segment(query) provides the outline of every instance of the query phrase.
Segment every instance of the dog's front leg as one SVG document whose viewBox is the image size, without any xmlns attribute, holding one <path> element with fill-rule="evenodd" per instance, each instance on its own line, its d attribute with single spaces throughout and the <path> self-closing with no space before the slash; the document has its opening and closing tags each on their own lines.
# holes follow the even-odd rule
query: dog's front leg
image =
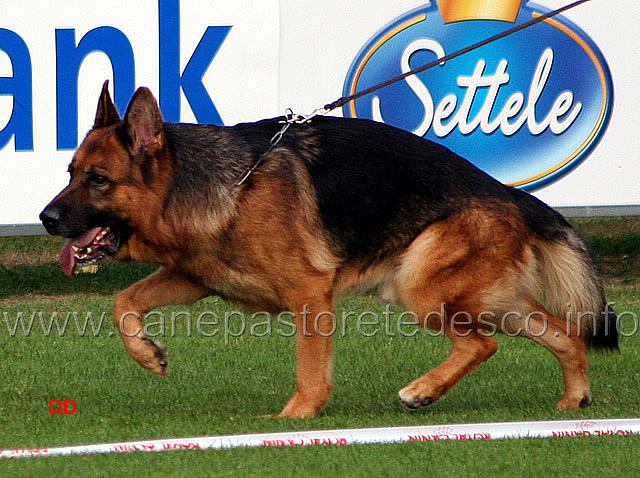
<svg viewBox="0 0 640 478">
<path fill-rule="evenodd" d="M 305 304 L 298 308 L 298 313 L 296 317 L 296 352 L 297 358 L 296 381 L 297 388 L 295 392 L 279 415 L 280 417 L 297 418 L 312 417 L 327 404 L 332 386 L 331 381 L 332 366 L 331 357 L 331 338 L 336 329 L 335 315 L 330 301 Z"/>
<path fill-rule="evenodd" d="M 167 355 L 166 347 L 148 338 L 144 332 L 144 325 L 142 319 L 146 313 L 154 308 L 166 305 L 191 304 L 211 294 L 209 289 L 168 268 L 162 268 L 144 279 L 134 284 L 116 296 L 114 307 L 114 319 L 128 354 L 142 366 L 159 375 L 166 375 Z"/>
</svg>

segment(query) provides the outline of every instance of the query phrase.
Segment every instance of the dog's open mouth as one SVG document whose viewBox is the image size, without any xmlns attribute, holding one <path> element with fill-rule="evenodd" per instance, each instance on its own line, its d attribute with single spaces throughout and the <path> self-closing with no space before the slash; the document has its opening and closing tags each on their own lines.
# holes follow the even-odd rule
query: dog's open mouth
<svg viewBox="0 0 640 478">
<path fill-rule="evenodd" d="M 100 260 L 113 254 L 118 250 L 120 241 L 118 233 L 107 227 L 96 227 L 77 237 L 67 240 L 61 252 L 60 257 L 63 270 L 68 276 L 73 276 L 77 265 L 85 266 L 96 263 Z"/>
</svg>

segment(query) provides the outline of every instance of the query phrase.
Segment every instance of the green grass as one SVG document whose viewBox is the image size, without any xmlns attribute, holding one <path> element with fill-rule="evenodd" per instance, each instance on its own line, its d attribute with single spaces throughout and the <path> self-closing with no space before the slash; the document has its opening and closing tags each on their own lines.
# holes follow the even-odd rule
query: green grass
<svg viewBox="0 0 640 478">
<path fill-rule="evenodd" d="M 498 421 L 639 417 L 640 341 L 637 334 L 621 338 L 621 354 L 591 354 L 589 371 L 595 403 L 587 410 L 556 412 L 555 404 L 562 394 L 562 377 L 556 360 L 541 347 L 524 340 L 499 336 L 500 352 L 457 385 L 444 399 L 424 409 L 411 413 L 395 398 L 398 389 L 445 358 L 450 347 L 447 339 L 426 337 L 423 331 L 412 337 L 401 336 L 394 321 L 390 325 L 393 337 L 381 331 L 371 338 L 360 335 L 351 320 L 335 340 L 334 392 L 330 404 L 314 419 L 294 421 L 267 417 L 280 409 L 294 390 L 294 344 L 287 327 L 273 323 L 271 331 L 258 319 L 246 324 L 248 332 L 236 337 L 225 337 L 222 332 L 208 338 L 197 332 L 195 321 L 199 314 L 215 312 L 221 318 L 233 307 L 218 298 L 209 298 L 190 308 L 167 307 L 159 310 L 166 317 L 188 311 L 193 319 L 149 328 L 170 350 L 170 370 L 167 379 L 151 375 L 129 359 L 111 322 L 112 295 L 154 268 L 146 265 L 105 263 L 96 275 L 80 275 L 72 279 L 63 276 L 55 257 L 62 243 L 54 238 L 1 238 L 0 248 L 0 448 L 54 446 L 111 441 L 310 429 Z M 166 476 L 322 476 L 400 476 L 404 474 L 455 476 L 639 476 L 637 453 L 640 437 L 537 439 L 481 442 L 441 442 L 338 447 L 244 449 L 38 458 L 0 461 L 0 476 L 117 476 L 138 473 Z M 615 302 L 617 311 L 629 311 L 640 316 L 639 218 L 573 220 L 591 243 L 603 269 L 609 300 Z M 46 334 L 38 315 L 41 311 L 46 330 L 54 311 L 62 322 L 70 311 L 77 313 L 81 328 L 88 314 L 103 325 L 95 334 L 89 325 L 82 334 L 71 315 L 67 332 L 60 335 L 55 326 Z M 382 316 L 383 308 L 373 297 L 349 298 L 340 303 L 338 312 L 373 310 Z M 49 415 L 49 399 L 75 399 L 78 408 L 74 415 Z M 19 313 L 28 321 L 35 312 L 31 333 L 12 328 Z M 203 331 L 209 335 L 215 326 L 204 326 Z M 148 322 L 160 322 L 160 314 Z"/>
</svg>

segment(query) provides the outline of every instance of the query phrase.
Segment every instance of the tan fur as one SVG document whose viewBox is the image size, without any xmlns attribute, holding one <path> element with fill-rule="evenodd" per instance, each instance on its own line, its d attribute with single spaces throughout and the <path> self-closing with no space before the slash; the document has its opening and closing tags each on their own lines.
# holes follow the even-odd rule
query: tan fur
<svg viewBox="0 0 640 478">
<path fill-rule="evenodd" d="M 551 312 L 559 317 L 565 317 L 570 311 L 575 319 L 580 312 L 601 312 L 603 304 L 594 302 L 594 297 L 601 297 L 602 285 L 600 279 L 590 268 L 586 267 L 585 258 L 586 253 L 580 249 L 572 248 L 567 244 L 555 242 L 537 241 L 535 245 L 535 250 L 543 283 L 545 287 L 543 292 L 544 302 Z"/>
</svg>

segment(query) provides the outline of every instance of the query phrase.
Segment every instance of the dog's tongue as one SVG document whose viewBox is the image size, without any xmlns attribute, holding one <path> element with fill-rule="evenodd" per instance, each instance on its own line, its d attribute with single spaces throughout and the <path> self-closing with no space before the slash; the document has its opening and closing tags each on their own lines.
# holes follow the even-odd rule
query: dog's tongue
<svg viewBox="0 0 640 478">
<path fill-rule="evenodd" d="M 76 263 L 75 252 L 72 246 L 79 248 L 84 248 L 91 244 L 101 230 L 103 228 L 97 227 L 90 230 L 78 237 L 67 240 L 60 254 L 60 260 L 64 273 L 69 276 L 73 276 L 75 271 Z"/>
</svg>

